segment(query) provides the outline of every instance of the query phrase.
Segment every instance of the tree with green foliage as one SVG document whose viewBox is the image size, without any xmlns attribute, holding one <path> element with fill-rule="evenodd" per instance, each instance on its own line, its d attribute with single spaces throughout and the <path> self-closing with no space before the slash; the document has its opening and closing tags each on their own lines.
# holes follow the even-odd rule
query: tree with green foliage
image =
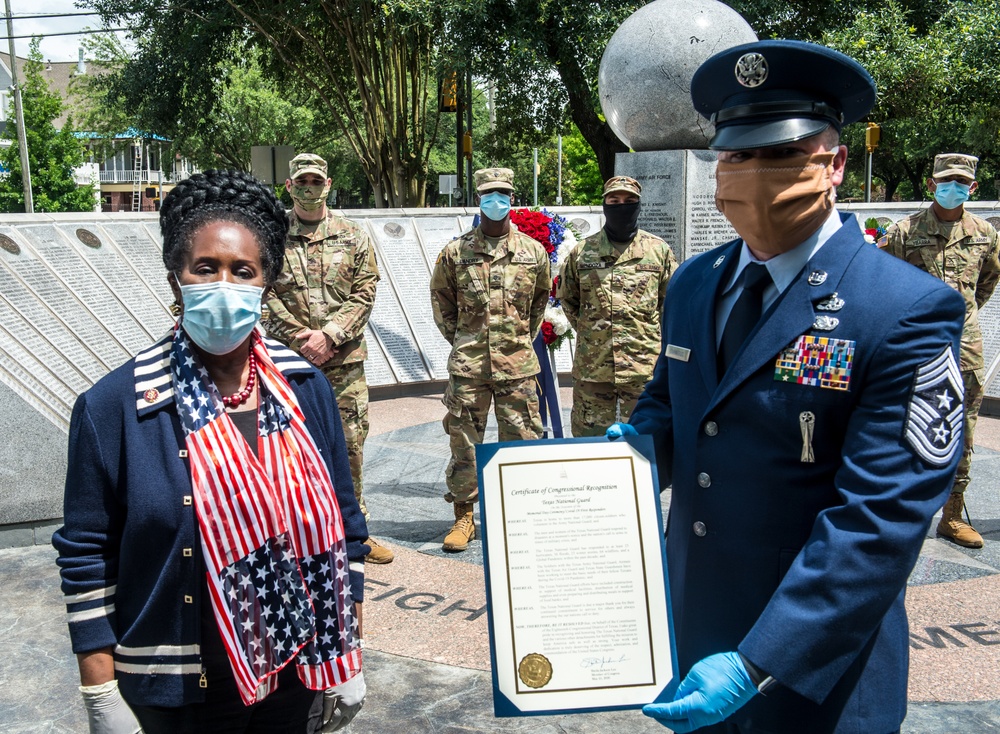
<svg viewBox="0 0 1000 734">
<path fill-rule="evenodd" d="M 34 38 L 31 43 L 29 57 L 24 66 L 24 80 L 21 84 L 23 113 L 30 172 L 33 206 L 35 212 L 80 212 L 93 210 L 95 205 L 95 191 L 92 184 L 78 185 L 74 177 L 74 169 L 84 164 L 85 146 L 74 134 L 72 119 L 68 120 L 61 130 L 56 130 L 54 122 L 63 112 L 60 96 L 50 90 L 42 74 L 42 56 L 39 50 L 39 38 Z M 0 150 L 0 164 L 8 173 L 0 179 L 0 212 L 25 212 L 22 162 L 20 158 L 18 133 L 13 120 L 9 120 L 4 136 L 11 141 L 10 146 Z"/>
<path fill-rule="evenodd" d="M 354 152 L 375 194 L 375 206 L 422 206 L 427 169 L 427 156 L 437 134 L 436 39 L 443 22 L 443 5 L 429 0 L 317 0 L 305 3 L 275 2 L 271 0 L 193 0 L 165 5 L 158 0 L 89 0 L 108 25 L 126 24 L 133 28 L 137 51 L 116 75 L 109 92 L 121 95 L 149 128 L 171 138 L 185 129 L 209 138 L 219 83 L 218 64 L 255 47 L 267 50 L 267 73 L 290 98 L 305 101 L 314 110 L 314 127 L 320 140 L 341 136 Z"/>
<path fill-rule="evenodd" d="M 996 79 L 1000 76 L 1000 45 L 996 42 L 1000 21 L 1000 7 L 992 0 L 956 0 L 941 7 L 936 23 L 916 25 L 914 11 L 898 0 L 888 0 L 878 10 L 856 13 L 847 26 L 825 33 L 823 42 L 854 57 L 871 72 L 879 91 L 878 103 L 868 118 L 882 126 L 882 140 L 873 157 L 873 177 L 883 181 L 886 201 L 899 195 L 911 199 L 926 198 L 926 179 L 931 175 L 934 155 L 944 152 L 966 152 L 980 157 L 979 177 L 983 195 L 997 196 L 993 183 L 1000 161 L 1000 103 L 995 92 Z M 843 141 L 854 151 L 864 152 L 864 125 L 846 128 Z M 863 155 L 852 156 L 851 180 L 863 185 Z M 860 191 L 847 189 L 842 195 L 860 196 Z"/>
<path fill-rule="evenodd" d="M 602 178 L 614 176 L 614 155 L 629 150 L 615 135 L 601 115 L 597 84 L 599 64 L 608 41 L 620 24 L 646 2 L 631 0 L 606 0 L 600 3 L 576 0 L 457 0 L 450 14 L 444 52 L 459 69 L 471 69 L 475 76 L 492 80 L 496 86 L 497 111 L 496 126 L 485 142 L 497 157 L 540 146 L 560 132 L 568 133 L 571 120 L 592 149 Z"/>
<path fill-rule="evenodd" d="M 291 99 L 289 93 L 263 73 L 259 50 L 251 49 L 244 58 L 221 62 L 218 68 L 219 92 L 214 106 L 206 116 L 206 124 L 190 134 L 183 131 L 176 141 L 176 150 L 202 168 L 235 168 L 246 171 L 251 170 L 251 150 L 253 146 L 288 145 L 299 151 L 312 151 L 330 146 L 333 131 L 317 127 L 315 110 Z"/>
<path fill-rule="evenodd" d="M 562 206 L 600 205 L 602 201 L 603 181 L 591 148 L 577 128 L 571 127 L 570 132 L 562 137 Z M 538 147 L 538 206 L 555 206 L 560 191 L 559 178 L 558 139 L 555 135 Z M 511 157 L 509 165 L 515 172 L 516 193 L 521 201 L 528 205 L 533 203 L 534 187 L 532 168 L 534 158 L 533 149 L 524 147 L 519 149 L 515 156 Z"/>
<path fill-rule="evenodd" d="M 315 112 L 309 107 L 296 103 L 287 92 L 265 74 L 259 48 L 235 49 L 229 57 L 219 62 L 212 75 L 216 85 L 213 106 L 203 114 L 203 124 L 190 128 L 177 128 L 171 143 L 171 151 L 189 159 L 200 168 L 232 168 L 249 171 L 251 167 L 251 147 L 261 145 L 289 145 L 301 151 L 329 146 L 330 139 L 315 132 Z M 149 129 L 140 114 L 130 112 L 128 102 L 115 85 L 116 74 L 123 72 L 131 56 L 114 35 L 90 37 L 84 44 L 96 62 L 91 64 L 90 74 L 75 76 L 71 82 L 73 101 L 86 130 L 96 135 L 91 145 L 104 159 L 113 154 L 114 141 L 125 131 Z"/>
</svg>

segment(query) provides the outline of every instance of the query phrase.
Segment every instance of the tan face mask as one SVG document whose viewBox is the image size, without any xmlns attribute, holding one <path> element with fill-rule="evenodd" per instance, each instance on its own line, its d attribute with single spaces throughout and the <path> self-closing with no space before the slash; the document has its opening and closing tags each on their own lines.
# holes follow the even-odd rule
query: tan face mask
<svg viewBox="0 0 1000 734">
<path fill-rule="evenodd" d="M 311 212 L 320 210 L 325 203 L 330 190 L 330 185 L 319 186 L 297 185 L 293 184 L 290 188 L 290 196 L 295 204 L 299 206 L 303 211 Z"/>
<path fill-rule="evenodd" d="M 775 255 L 791 250 L 816 231 L 827 219 L 835 201 L 835 190 L 831 181 L 835 151 L 780 159 L 754 159 L 741 163 L 719 162 L 717 166 L 716 206 L 752 250 Z"/>
</svg>

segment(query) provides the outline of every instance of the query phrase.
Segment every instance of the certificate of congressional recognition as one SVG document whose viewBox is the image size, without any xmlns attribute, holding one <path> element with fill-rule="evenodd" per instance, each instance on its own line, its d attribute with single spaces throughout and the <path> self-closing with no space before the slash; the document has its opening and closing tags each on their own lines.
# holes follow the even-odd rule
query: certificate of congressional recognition
<svg viewBox="0 0 1000 734">
<path fill-rule="evenodd" d="M 638 707 L 657 700 L 669 700 L 675 665 L 666 578 L 662 522 L 652 442 L 648 435 L 611 441 L 604 438 L 526 441 L 477 446 L 485 574 L 487 590 L 495 716 L 511 716 Z"/>
</svg>

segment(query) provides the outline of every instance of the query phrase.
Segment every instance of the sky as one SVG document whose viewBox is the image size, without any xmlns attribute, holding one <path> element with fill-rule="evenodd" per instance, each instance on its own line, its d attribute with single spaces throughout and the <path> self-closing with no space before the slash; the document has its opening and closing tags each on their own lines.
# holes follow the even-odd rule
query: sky
<svg viewBox="0 0 1000 734">
<path fill-rule="evenodd" d="M 13 21 L 13 36 L 24 36 L 76 32 L 88 27 L 95 28 L 101 26 L 98 16 L 79 16 L 60 18 L 21 18 L 17 16 L 48 14 L 77 13 L 86 11 L 76 7 L 73 0 L 9 0 Z M 62 35 L 42 38 L 40 49 L 44 59 L 54 61 L 76 61 L 78 57 L 78 50 L 86 35 Z M 5 20 L 0 23 L 0 51 L 6 53 L 10 50 Z M 17 56 L 26 57 L 29 50 L 30 38 L 15 40 Z M 0 15 L 5 16 L 6 11 L 4 6 L 0 4 Z"/>
</svg>

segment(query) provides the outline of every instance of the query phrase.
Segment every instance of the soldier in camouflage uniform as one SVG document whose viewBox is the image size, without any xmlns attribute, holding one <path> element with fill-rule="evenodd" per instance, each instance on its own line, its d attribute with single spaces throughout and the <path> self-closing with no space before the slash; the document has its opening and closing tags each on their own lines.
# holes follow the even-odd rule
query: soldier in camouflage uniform
<svg viewBox="0 0 1000 734">
<path fill-rule="evenodd" d="M 512 170 L 492 168 L 477 171 L 474 176 L 482 218 L 479 226 L 447 244 L 437 259 L 430 285 L 435 324 L 453 347 L 448 361 L 449 381 L 443 400 L 448 410 L 442 425 L 450 438 L 452 457 L 446 471 L 447 501 L 454 504 L 455 523 L 443 542 L 444 551 L 463 551 L 475 536 L 473 509 L 478 493 L 474 446 L 482 442 L 491 400 L 494 404 L 500 441 L 537 439 L 542 433 L 535 377 L 540 368 L 531 343 L 540 328 L 551 285 L 548 255 L 541 244 L 520 232 L 509 222 L 513 175 Z"/>
<path fill-rule="evenodd" d="M 364 332 L 373 307 L 379 274 L 370 237 L 358 225 L 329 211 L 325 204 L 331 182 L 327 175 L 327 162 L 318 155 L 302 153 L 291 160 L 289 178 L 285 184 L 293 200 L 284 266 L 267 301 L 269 316 L 266 324 L 269 334 L 286 343 L 323 371 L 334 388 L 347 442 L 355 494 L 367 521 L 371 519 L 363 497 L 363 446 L 368 433 L 368 390 L 364 370 L 367 348 Z M 393 561 L 393 552 L 369 538 L 366 543 L 372 547 L 367 562 L 386 563 Z"/>
<path fill-rule="evenodd" d="M 937 529 L 937 534 L 965 547 L 982 548 L 984 539 L 971 525 L 963 521 L 964 493 L 968 485 L 975 426 L 983 397 L 985 371 L 982 336 L 978 320 L 978 312 L 990 298 L 1000 276 L 1000 261 L 998 255 L 1000 236 L 990 223 L 964 210 L 964 203 L 977 187 L 975 176 L 978 157 L 959 154 L 941 154 L 935 157 L 933 177 L 927 181 L 934 198 L 931 206 L 891 226 L 877 244 L 886 251 L 945 281 L 964 296 L 966 303 L 966 316 L 961 345 L 960 364 L 965 385 L 965 412 L 964 449 L 950 496 Z"/>
<path fill-rule="evenodd" d="M 668 282 L 676 266 L 676 260 L 669 246 L 661 239 L 637 228 L 640 205 L 641 186 L 634 178 L 619 176 L 608 180 L 604 187 L 605 226 L 572 249 L 563 268 L 558 292 L 565 313 L 576 334 L 576 346 L 573 370 L 574 381 L 571 420 L 572 434 L 577 437 L 603 435 L 607 427 L 617 421 L 627 421 L 647 381 L 651 378 L 660 347 L 660 316 Z"/>
</svg>

